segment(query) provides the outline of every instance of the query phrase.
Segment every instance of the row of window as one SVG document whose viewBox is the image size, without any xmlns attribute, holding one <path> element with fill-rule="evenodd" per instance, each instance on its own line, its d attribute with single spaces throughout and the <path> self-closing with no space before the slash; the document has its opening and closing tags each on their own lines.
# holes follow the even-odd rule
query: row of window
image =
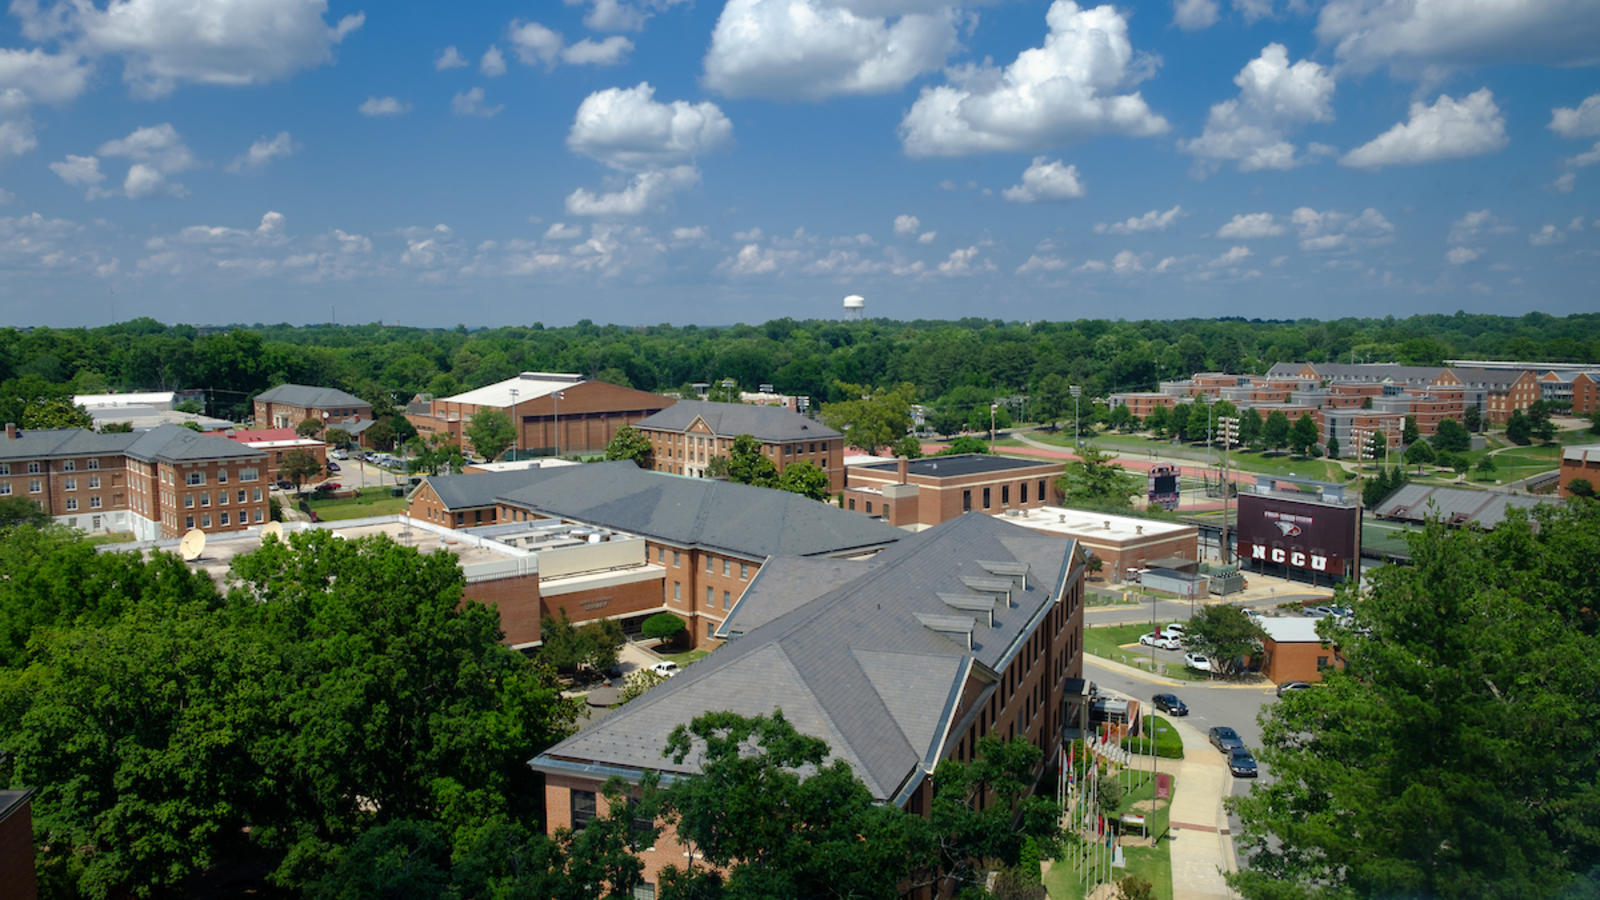
<svg viewBox="0 0 1600 900">
<path fill-rule="evenodd" d="M 192 508 L 196 507 L 196 497 L 200 507 L 207 507 L 211 506 L 212 493 L 208 492 L 199 492 L 198 494 L 184 493 L 184 508 Z M 229 493 L 225 491 L 217 491 L 216 496 L 217 505 L 227 505 L 229 501 Z M 260 502 L 262 498 L 262 489 L 257 486 L 250 494 L 248 502 Z M 239 489 L 236 493 L 236 502 L 242 504 L 247 502 L 247 490 Z"/>
<path fill-rule="evenodd" d="M 227 527 L 235 522 L 241 526 L 249 524 L 252 520 L 252 512 L 241 510 L 237 515 L 236 521 L 227 511 L 218 513 L 218 527 Z M 202 513 L 199 518 L 199 527 L 203 529 L 212 527 L 212 517 L 210 513 Z M 253 511 L 253 522 L 258 524 L 264 521 L 264 511 L 258 508 Z M 192 529 L 196 528 L 196 517 L 188 514 L 185 518 L 185 529 Z"/>
<path fill-rule="evenodd" d="M 26 465 L 26 474 L 42 474 L 42 463 L 38 461 L 28 461 Z M 68 472 L 76 471 L 76 460 L 69 459 L 62 462 L 61 471 Z M 0 462 L 0 476 L 7 476 L 12 474 L 12 463 Z M 86 461 L 86 470 L 98 470 L 100 466 L 100 460 L 96 458 L 91 458 Z"/>
<path fill-rule="evenodd" d="M 1011 485 L 1001 485 L 1000 492 L 1000 502 L 1002 507 L 1011 505 Z M 1018 486 L 1019 490 L 1019 504 L 1026 505 L 1029 501 L 1029 484 L 1021 481 Z M 983 487 L 982 492 L 982 510 L 991 508 L 992 491 L 991 487 Z M 1047 483 L 1046 479 L 1040 479 L 1037 484 L 1037 497 L 1042 503 L 1047 497 Z M 971 490 L 963 490 L 963 511 L 971 511 L 973 507 L 972 502 L 973 498 Z"/>
</svg>

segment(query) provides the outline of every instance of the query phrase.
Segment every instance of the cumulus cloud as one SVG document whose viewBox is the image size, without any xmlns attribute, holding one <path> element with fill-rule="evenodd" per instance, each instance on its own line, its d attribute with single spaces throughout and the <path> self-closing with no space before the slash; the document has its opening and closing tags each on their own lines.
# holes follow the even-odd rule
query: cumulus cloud
<svg viewBox="0 0 1600 900">
<path fill-rule="evenodd" d="M 728 143 L 732 136 L 732 124 L 717 106 L 709 101 L 695 104 L 680 100 L 664 103 L 653 100 L 654 89 L 647 81 L 630 88 L 610 88 L 590 94 L 579 106 L 567 140 L 568 148 L 620 169 L 642 169 L 686 161 Z"/>
<path fill-rule="evenodd" d="M 412 105 L 392 96 L 379 97 L 370 96 L 357 108 L 360 114 L 370 117 L 380 117 L 404 115 L 410 111 Z"/>
<path fill-rule="evenodd" d="M 1267 45 L 1256 59 L 1249 61 L 1233 80 L 1240 90 L 1238 97 L 1211 106 L 1203 134 L 1194 140 L 1180 141 L 1180 149 L 1215 166 L 1224 161 L 1237 161 L 1240 171 L 1285 170 L 1304 164 L 1309 158 L 1286 138 L 1295 129 L 1307 123 L 1330 121 L 1333 117 L 1331 101 L 1335 91 L 1335 79 L 1325 67 L 1306 59 L 1290 64 L 1285 46 L 1275 43 Z"/>
<path fill-rule="evenodd" d="M 1144 271 L 1143 263 L 1139 255 L 1130 250 L 1124 250 L 1117 253 L 1113 258 L 1111 268 L 1114 273 L 1121 275 L 1129 275 Z"/>
<path fill-rule="evenodd" d="M 1279 236 L 1285 233 L 1286 229 L 1283 225 L 1277 222 L 1273 214 L 1265 212 L 1247 214 L 1237 214 L 1217 231 L 1214 236 L 1221 239 L 1236 240 L 1246 240 Z"/>
<path fill-rule="evenodd" d="M 298 148 L 286 130 L 270 138 L 264 136 L 256 141 L 241 155 L 228 164 L 227 171 L 231 173 L 237 173 L 260 170 L 276 159 L 287 157 L 295 152 Z"/>
<path fill-rule="evenodd" d="M 565 0 L 567 5 L 586 5 L 590 7 L 583 20 L 584 26 L 597 31 L 640 31 L 648 19 L 675 6 L 688 4 L 692 0 Z"/>
<path fill-rule="evenodd" d="M 1569 158 L 1565 161 L 1567 165 L 1579 168 L 1586 167 L 1600 163 L 1600 142 L 1596 142 L 1594 146 L 1588 151 Z"/>
<path fill-rule="evenodd" d="M 1214 268 L 1233 267 L 1253 255 L 1249 248 L 1243 245 L 1236 245 L 1210 262 L 1209 265 Z"/>
<path fill-rule="evenodd" d="M 1173 24 L 1186 31 L 1202 30 L 1210 27 L 1218 21 L 1219 13 L 1218 6 L 1215 0 L 1173 0 Z"/>
<path fill-rule="evenodd" d="M 924 245 L 931 244 L 937 237 L 937 231 L 926 231 L 917 236 L 917 242 Z"/>
<path fill-rule="evenodd" d="M 1068 265 L 1067 261 L 1053 255 L 1042 255 L 1037 253 L 1032 255 L 1014 271 L 1017 274 L 1056 272 L 1066 269 Z"/>
<path fill-rule="evenodd" d="M 1558 193 L 1568 194 L 1574 191 L 1576 183 L 1576 174 L 1572 172 L 1568 172 L 1562 174 L 1552 181 L 1550 187 Z"/>
<path fill-rule="evenodd" d="M 1359 73 L 1387 65 L 1409 73 L 1442 66 L 1477 66 L 1497 63 L 1584 64 L 1600 60 L 1600 18 L 1589 0 L 1548 0 L 1532 3 L 1521 0 L 1331 0 L 1321 8 L 1315 31 L 1322 44 L 1332 47 L 1341 64 Z"/>
<path fill-rule="evenodd" d="M 482 87 L 474 87 L 466 91 L 457 93 L 453 96 L 451 104 L 452 112 L 457 115 L 482 117 L 487 118 L 495 116 L 504 109 L 503 104 L 490 105 L 486 102 L 485 93 Z"/>
<path fill-rule="evenodd" d="M 1529 234 L 1529 243 L 1534 246 L 1547 246 L 1563 242 L 1567 239 L 1565 233 L 1555 225 L 1546 224 L 1538 231 Z"/>
<path fill-rule="evenodd" d="M 1479 258 L 1483 252 L 1478 249 L 1458 246 L 1450 248 L 1444 256 L 1449 264 L 1458 266 L 1471 262 Z"/>
<path fill-rule="evenodd" d="M 124 158 L 131 162 L 123 182 L 123 194 L 133 200 L 161 192 L 183 197 L 187 192 L 182 184 L 168 181 L 168 176 L 177 174 L 194 166 L 196 162 L 190 150 L 170 123 L 136 129 L 126 137 L 106 142 L 98 149 L 98 156 L 69 156 L 63 161 L 51 164 L 50 168 L 68 184 L 87 188 L 87 199 L 109 196 L 114 193 L 97 187 L 104 177 L 99 168 L 100 157 Z"/>
<path fill-rule="evenodd" d="M 444 48 L 435 59 L 434 66 L 437 71 L 466 67 L 469 63 L 453 44 Z"/>
<path fill-rule="evenodd" d="M 1132 50 L 1126 19 L 1111 5 L 1082 10 L 1070 0 L 1055 0 L 1045 16 L 1049 29 L 1042 46 L 1024 50 L 1004 69 L 987 64 L 966 66 L 950 71 L 950 84 L 925 88 L 901 122 L 900 133 L 905 152 L 914 156 L 961 155 L 981 152 L 1035 150 L 1105 134 L 1148 136 L 1166 132 L 1168 121 L 1151 111 L 1139 92 L 1117 93 L 1153 74 L 1158 60 Z"/>
<path fill-rule="evenodd" d="M 936 270 L 938 274 L 951 277 L 966 276 L 995 270 L 994 264 L 986 259 L 979 259 L 980 248 L 974 245 L 952 251 L 946 259 L 937 265 Z"/>
<path fill-rule="evenodd" d="M 502 76 L 506 73 L 507 68 L 504 56 L 497 46 L 491 45 L 480 58 L 479 69 L 480 73 L 486 77 L 495 78 Z"/>
<path fill-rule="evenodd" d="M 30 124 L 26 121 L 2 121 L 0 125 L 0 159 L 24 155 L 37 146 L 37 139 Z"/>
<path fill-rule="evenodd" d="M 893 230 L 896 235 L 911 235 L 917 233 L 921 224 L 919 218 L 914 215 L 903 214 L 896 217 L 893 224 Z"/>
<path fill-rule="evenodd" d="M 1182 205 L 1177 205 L 1166 211 L 1151 210 L 1141 216 L 1131 217 L 1121 222 L 1107 223 L 1097 223 L 1093 229 L 1095 233 L 1123 235 L 1151 231 L 1164 231 L 1176 222 L 1182 215 Z"/>
<path fill-rule="evenodd" d="M 582 226 L 556 222 L 549 226 L 545 233 L 544 238 L 551 240 L 574 240 L 584 235 Z"/>
<path fill-rule="evenodd" d="M 42 4 L 36 0 L 16 0 L 10 9 L 21 22 L 24 35 L 36 41 L 59 40 L 89 55 L 121 56 L 123 79 L 139 97 L 162 97 L 181 83 L 239 86 L 283 80 L 301 70 L 331 63 L 334 47 L 364 23 L 364 13 L 349 14 L 331 26 L 326 20 L 327 0 L 235 0 L 219 4 L 196 3 L 191 0 L 120 0 L 102 8 L 87 2 Z"/>
<path fill-rule="evenodd" d="M 566 198 L 565 207 L 569 214 L 583 216 L 634 216 L 661 207 L 671 195 L 699 183 L 699 172 L 694 167 L 685 165 L 671 168 L 642 172 L 634 176 L 629 184 L 617 191 L 597 194 L 582 188 L 575 190 Z"/>
<path fill-rule="evenodd" d="M 75 54 L 51 54 L 37 48 L 27 50 L 4 48 L 0 50 L 0 111 L 10 112 L 29 105 L 44 103 L 63 103 L 78 97 L 87 87 L 92 69 Z"/>
<path fill-rule="evenodd" d="M 1031 203 L 1045 201 L 1063 201 L 1083 197 L 1086 191 L 1079 180 L 1079 174 L 1074 165 L 1063 165 L 1059 159 L 1047 162 L 1044 156 L 1036 156 L 1023 174 L 1021 183 L 1008 188 L 1002 193 L 1006 200 L 1018 203 Z"/>
<path fill-rule="evenodd" d="M 906 13 L 895 17 L 854 12 L 856 5 L 828 0 L 728 0 L 718 19 L 704 63 L 704 82 L 709 88 L 727 96 L 817 100 L 832 96 L 878 94 L 898 89 L 918 75 L 937 69 L 957 47 L 956 14 L 946 7 Z"/>
<path fill-rule="evenodd" d="M 632 40 L 619 36 L 612 36 L 598 42 L 587 38 L 568 46 L 562 34 L 539 23 L 513 20 L 508 31 L 508 38 L 519 61 L 526 65 L 552 68 L 563 62 L 572 65 L 616 65 L 623 62 L 634 47 Z"/>
<path fill-rule="evenodd" d="M 98 186 L 106 177 L 100 170 L 98 157 L 92 156 L 68 155 L 64 160 L 48 164 L 50 169 L 69 185 L 86 189 L 91 200 L 98 194 Z"/>
<path fill-rule="evenodd" d="M 1550 130 L 1564 137 L 1571 138 L 1587 137 L 1600 135 L 1600 94 L 1595 94 L 1586 98 L 1576 107 L 1559 107 L 1552 109 L 1552 119 L 1548 126 Z"/>
<path fill-rule="evenodd" d="M 1503 234 L 1513 231 L 1512 227 L 1502 222 L 1488 208 L 1468 212 L 1452 223 L 1446 238 L 1449 243 L 1456 244 L 1472 242 L 1492 234 Z"/>
<path fill-rule="evenodd" d="M 1396 229 L 1380 211 L 1370 207 L 1353 216 L 1337 210 L 1320 211 L 1307 207 L 1299 207 L 1290 214 L 1290 221 L 1297 230 L 1301 249 L 1309 251 L 1341 250 L 1357 244 L 1371 245 L 1388 241 Z"/>
<path fill-rule="evenodd" d="M 1447 95 L 1441 95 L 1431 106 L 1418 102 L 1412 102 L 1408 121 L 1396 125 L 1370 142 L 1348 152 L 1340 161 L 1347 166 L 1374 169 L 1389 165 L 1419 164 L 1448 159 L 1481 155 L 1502 149 L 1508 142 L 1504 120 L 1489 89 L 1483 88 L 1458 101 Z"/>
</svg>

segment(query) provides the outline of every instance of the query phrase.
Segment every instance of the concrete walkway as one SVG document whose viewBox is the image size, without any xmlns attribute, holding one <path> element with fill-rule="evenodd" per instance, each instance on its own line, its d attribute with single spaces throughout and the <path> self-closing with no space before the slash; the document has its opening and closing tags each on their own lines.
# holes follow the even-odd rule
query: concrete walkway
<svg viewBox="0 0 1600 900">
<path fill-rule="evenodd" d="M 1224 873 L 1235 871 L 1235 853 L 1223 799 L 1231 792 L 1232 780 L 1221 754 L 1213 749 L 1202 732 L 1178 720 L 1169 720 L 1184 741 L 1185 757 L 1177 763 L 1176 781 L 1170 814 L 1171 839 L 1169 844 L 1174 900 L 1207 900 L 1238 897 L 1224 881 Z"/>
</svg>

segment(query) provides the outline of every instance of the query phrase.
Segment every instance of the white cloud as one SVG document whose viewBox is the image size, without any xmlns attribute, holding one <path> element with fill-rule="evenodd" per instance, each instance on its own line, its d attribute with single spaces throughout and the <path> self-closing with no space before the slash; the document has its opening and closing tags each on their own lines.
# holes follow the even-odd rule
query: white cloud
<svg viewBox="0 0 1600 900">
<path fill-rule="evenodd" d="M 610 88 L 592 93 L 582 101 L 576 113 L 567 141 L 568 148 L 620 169 L 638 169 L 691 160 L 697 155 L 725 145 L 732 137 L 732 124 L 716 105 L 708 101 L 696 104 L 681 100 L 664 103 L 653 100 L 654 89 L 648 82 L 643 82 L 631 88 Z"/>
<path fill-rule="evenodd" d="M 563 61 L 572 65 L 590 65 L 607 66 L 622 64 L 634 48 L 633 42 L 624 37 L 614 35 L 597 42 L 591 39 L 586 38 L 566 47 L 562 52 Z"/>
<path fill-rule="evenodd" d="M 453 96 L 451 104 L 452 111 L 457 115 L 475 116 L 487 118 L 495 116 L 504 109 L 504 104 L 488 105 L 485 100 L 485 93 L 482 87 L 474 87 L 467 91 L 458 93 Z"/>
<path fill-rule="evenodd" d="M 1550 187 L 1559 193 L 1568 194 L 1574 191 L 1576 183 L 1576 174 L 1572 172 L 1567 172 L 1554 179 L 1551 184 Z"/>
<path fill-rule="evenodd" d="M 1378 210 L 1368 207 L 1355 216 L 1336 210 L 1318 211 L 1308 207 L 1299 207 L 1290 214 L 1290 221 L 1297 229 L 1300 246 L 1303 250 L 1316 252 L 1343 249 L 1355 244 L 1372 245 L 1389 241 L 1396 228 Z"/>
<path fill-rule="evenodd" d="M 1141 216 L 1131 217 L 1121 222 L 1107 223 L 1097 223 L 1093 229 L 1096 234 L 1108 234 L 1125 235 L 1149 231 L 1164 231 L 1176 222 L 1182 215 L 1182 205 L 1177 205 L 1166 211 L 1151 210 Z"/>
<path fill-rule="evenodd" d="M 1246 240 L 1280 236 L 1286 232 L 1285 226 L 1277 222 L 1273 214 L 1265 212 L 1248 214 L 1237 214 L 1216 232 L 1215 237 L 1230 240 Z"/>
<path fill-rule="evenodd" d="M 699 180 L 699 172 L 694 167 L 685 165 L 672 168 L 642 172 L 634 176 L 631 182 L 618 191 L 596 194 L 580 187 L 566 198 L 565 207 L 569 214 L 585 216 L 633 216 L 661 207 L 672 194 L 697 184 Z"/>
<path fill-rule="evenodd" d="M 1151 111 L 1139 93 L 1116 93 L 1152 75 L 1158 60 L 1132 50 L 1125 18 L 1110 5 L 1083 10 L 1070 0 L 1054 0 L 1045 17 L 1050 28 L 1042 47 L 1025 49 L 1003 70 L 988 64 L 961 67 L 950 72 L 950 84 L 925 88 L 901 122 L 900 133 L 905 151 L 912 156 L 959 155 L 981 152 L 1036 150 L 1106 134 L 1148 136 L 1166 132 L 1168 121 Z"/>
<path fill-rule="evenodd" d="M 562 62 L 573 65 L 616 65 L 622 63 L 634 47 L 633 42 L 625 37 L 612 36 L 597 42 L 587 38 L 568 46 L 562 34 L 539 23 L 513 20 L 509 28 L 508 37 L 520 62 L 529 66 L 541 65 L 550 69 Z"/>
<path fill-rule="evenodd" d="M 1210 262 L 1209 265 L 1214 268 L 1219 268 L 1233 266 L 1252 256 L 1252 253 L 1248 247 L 1243 245 L 1236 245 Z"/>
<path fill-rule="evenodd" d="M 1218 21 L 1218 7 L 1215 0 L 1173 0 L 1173 24 L 1186 31 L 1202 30 L 1210 27 Z"/>
<path fill-rule="evenodd" d="M 260 170 L 276 159 L 286 157 L 294 153 L 298 148 L 286 130 L 270 138 L 264 136 L 256 141 L 240 156 L 228 164 L 227 171 L 234 173 Z"/>
<path fill-rule="evenodd" d="M 0 158 L 22 156 L 37 146 L 37 139 L 29 122 L 25 121 L 2 121 L 0 125 Z"/>
<path fill-rule="evenodd" d="M 11 111 L 31 104 L 48 103 L 63 103 L 76 98 L 86 89 L 92 70 L 76 55 L 47 53 L 37 48 L 27 50 L 4 48 L 0 50 L 0 110 Z"/>
<path fill-rule="evenodd" d="M 1585 230 L 1585 219 L 1580 215 L 1570 220 L 1567 226 L 1567 231 L 1581 231 Z"/>
<path fill-rule="evenodd" d="M 1457 244 L 1471 242 L 1492 234 L 1504 234 L 1513 230 L 1510 226 L 1503 223 L 1487 208 L 1468 212 L 1452 223 L 1446 239 L 1448 243 Z"/>
<path fill-rule="evenodd" d="M 48 164 L 50 169 L 69 185 L 86 189 L 91 200 L 100 193 L 98 186 L 106 176 L 100 171 L 98 158 L 94 156 L 86 156 L 68 155 L 64 160 Z"/>
<path fill-rule="evenodd" d="M 893 230 L 896 235 L 909 235 L 917 233 L 921 224 L 919 218 L 913 215 L 903 214 L 896 217 L 893 224 Z"/>
<path fill-rule="evenodd" d="M 132 161 L 123 183 L 123 193 L 132 200 L 163 191 L 179 197 L 188 193 L 182 184 L 168 181 L 167 176 L 178 174 L 194 166 L 196 162 L 190 150 L 170 123 L 136 129 L 126 137 L 106 142 L 98 150 L 99 157 L 119 157 Z M 100 181 L 98 157 L 68 156 L 66 162 L 51 164 L 52 170 L 70 184 L 88 187 L 87 197 L 91 200 L 111 193 L 94 186 Z"/>
<path fill-rule="evenodd" d="M 829 0 L 728 0 L 718 19 L 704 63 L 704 82 L 709 88 L 727 96 L 819 100 L 830 96 L 876 94 L 899 89 L 914 77 L 938 68 L 957 46 L 956 15 L 950 8 L 903 14 L 891 22 L 888 17 L 854 13 L 851 4 Z"/>
<path fill-rule="evenodd" d="M 1600 163 L 1600 142 L 1596 142 L 1594 146 L 1588 151 L 1569 158 L 1565 161 L 1567 165 L 1579 168 L 1586 167 Z"/>
<path fill-rule="evenodd" d="M 917 238 L 918 243 L 924 245 L 931 244 L 937 237 L 937 231 L 928 231 L 920 234 Z"/>
<path fill-rule="evenodd" d="M 1471 262 L 1479 258 L 1483 251 L 1479 249 L 1458 246 L 1450 248 L 1444 256 L 1449 264 L 1458 266 Z"/>
<path fill-rule="evenodd" d="M 181 185 L 167 185 L 164 174 L 152 166 L 144 163 L 134 163 L 129 169 L 124 181 L 124 192 L 129 199 L 137 199 L 151 195 L 165 187 L 180 192 L 182 189 Z"/>
<path fill-rule="evenodd" d="M 1028 274 L 1038 272 L 1055 272 L 1065 270 L 1068 265 L 1067 261 L 1052 255 L 1034 254 L 1015 270 L 1015 274 Z"/>
<path fill-rule="evenodd" d="M 1074 165 L 1063 165 L 1059 159 L 1047 162 L 1044 156 L 1036 156 L 1023 174 L 1021 183 L 1005 189 L 1002 196 L 1009 201 L 1019 203 L 1031 203 L 1045 201 L 1062 201 L 1083 197 L 1086 191 L 1079 180 L 1079 174 Z"/>
<path fill-rule="evenodd" d="M 1092 273 L 1108 271 L 1109 267 L 1104 261 L 1091 259 L 1085 261 L 1072 271 L 1077 272 L 1087 272 Z"/>
<path fill-rule="evenodd" d="M 550 240 L 574 240 L 584 235 L 582 226 L 558 222 L 551 224 L 543 236 Z"/>
<path fill-rule="evenodd" d="M 1486 154 L 1503 148 L 1508 142 L 1504 120 L 1489 89 L 1483 88 L 1458 101 L 1447 95 L 1441 95 L 1431 107 L 1418 101 L 1411 104 L 1408 121 L 1396 125 L 1370 142 L 1348 152 L 1340 161 L 1347 166 L 1373 169 L 1388 165 L 1409 165 Z"/>
<path fill-rule="evenodd" d="M 704 226 L 695 226 L 691 227 L 674 227 L 670 233 L 673 240 L 679 242 L 697 243 L 709 240 L 709 233 Z"/>
<path fill-rule="evenodd" d="M 1243 18 L 1247 24 L 1252 24 L 1259 20 L 1273 15 L 1273 0 L 1232 0 L 1232 8 Z"/>
<path fill-rule="evenodd" d="M 1600 135 L 1600 94 L 1595 94 L 1586 98 L 1575 108 L 1553 108 L 1549 129 L 1564 137 L 1570 138 L 1587 137 Z"/>
<path fill-rule="evenodd" d="M 441 71 L 465 67 L 470 64 L 453 44 L 444 48 L 435 59 L 434 65 L 435 69 Z"/>
<path fill-rule="evenodd" d="M 168 94 L 180 83 L 238 86 L 284 80 L 298 71 L 332 62 L 334 47 L 364 23 L 364 14 L 347 15 L 331 27 L 325 20 L 327 0 L 231 0 L 225 3 L 201 3 L 190 0 L 117 0 L 103 9 L 87 1 L 41 7 L 35 0 L 20 0 L 12 5 L 12 13 L 21 19 L 24 34 L 35 40 L 57 39 L 89 55 L 120 55 L 124 80 L 139 97 L 158 97 Z"/>
<path fill-rule="evenodd" d="M 1357 73 L 1388 65 L 1406 72 L 1420 73 L 1432 67 L 1475 66 L 1509 62 L 1549 65 L 1590 63 L 1600 57 L 1600 19 L 1591 0 L 1405 0 L 1330 0 L 1320 11 L 1315 33 L 1323 45 L 1331 45 L 1340 62 Z"/>
<path fill-rule="evenodd" d="M 980 248 L 976 245 L 951 251 L 947 259 L 936 266 L 938 274 L 951 277 L 966 276 L 995 270 L 994 264 L 986 259 L 979 259 Z"/>
<path fill-rule="evenodd" d="M 480 73 L 486 77 L 495 78 L 502 76 L 506 73 L 507 69 L 504 56 L 497 46 L 491 45 L 480 58 L 479 69 Z"/>
<path fill-rule="evenodd" d="M 409 112 L 411 108 L 411 104 L 392 96 L 379 97 L 370 96 L 357 108 L 360 114 L 370 117 L 379 117 L 403 115 Z"/>
<path fill-rule="evenodd" d="M 648 19 L 675 6 L 692 2 L 690 0 L 614 0 L 564 0 L 568 6 L 587 3 L 590 7 L 583 20 L 585 26 L 596 31 L 640 31 Z"/>
<path fill-rule="evenodd" d="M 1235 76 L 1234 82 L 1240 89 L 1238 97 L 1211 106 L 1204 131 L 1199 138 L 1179 142 L 1182 150 L 1214 165 L 1237 159 L 1240 172 L 1292 169 L 1309 161 L 1286 137 L 1295 129 L 1307 123 L 1330 121 L 1333 117 L 1331 101 L 1335 91 L 1335 79 L 1325 67 L 1306 59 L 1290 64 L 1285 46 L 1275 43 L 1268 45 Z"/>
<path fill-rule="evenodd" d="M 1144 267 L 1139 255 L 1130 250 L 1122 250 L 1114 256 L 1111 265 L 1113 272 L 1120 275 L 1129 275 L 1143 271 Z"/>
<path fill-rule="evenodd" d="M 1546 224 L 1540 230 L 1529 235 L 1529 243 L 1534 246 L 1547 246 L 1566 241 L 1566 235 L 1556 225 Z"/>
</svg>

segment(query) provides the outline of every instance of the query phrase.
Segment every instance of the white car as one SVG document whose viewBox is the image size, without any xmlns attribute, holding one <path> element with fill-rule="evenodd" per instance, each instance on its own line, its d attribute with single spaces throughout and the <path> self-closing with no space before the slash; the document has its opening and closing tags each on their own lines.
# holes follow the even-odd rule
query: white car
<svg viewBox="0 0 1600 900">
<path fill-rule="evenodd" d="M 665 677 L 673 677 L 681 670 L 675 661 L 669 660 L 664 660 L 654 664 L 649 668 L 654 672 Z"/>
<path fill-rule="evenodd" d="M 1176 640 L 1181 640 L 1185 634 L 1185 630 L 1183 624 L 1173 623 L 1165 626 L 1162 633 L 1166 637 Z"/>
<path fill-rule="evenodd" d="M 1181 644 L 1178 639 L 1155 633 L 1146 633 L 1140 636 L 1139 644 L 1147 646 L 1152 646 L 1159 649 L 1170 650 L 1180 649 Z"/>
<path fill-rule="evenodd" d="M 1203 655 L 1193 652 L 1185 653 L 1184 659 L 1186 666 L 1201 671 L 1208 672 L 1212 671 L 1212 666 L 1210 660 Z"/>
</svg>

